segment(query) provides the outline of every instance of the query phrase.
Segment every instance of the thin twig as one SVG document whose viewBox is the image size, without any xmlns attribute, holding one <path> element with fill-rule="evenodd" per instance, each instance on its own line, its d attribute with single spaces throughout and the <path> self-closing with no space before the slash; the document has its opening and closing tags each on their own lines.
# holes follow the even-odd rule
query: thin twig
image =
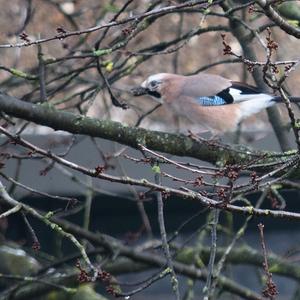
<svg viewBox="0 0 300 300">
<path fill-rule="evenodd" d="M 176 295 L 176 300 L 181 300 L 179 291 L 178 280 L 176 274 L 174 270 L 172 258 L 169 249 L 169 245 L 167 240 L 167 236 L 165 227 L 164 214 L 164 205 L 163 201 L 162 194 L 161 192 L 157 192 L 156 195 L 157 199 L 158 211 L 158 218 L 160 230 L 161 237 L 162 241 L 162 245 L 166 259 L 167 259 L 168 270 L 171 276 L 171 282 L 174 294 Z M 158 172 L 159 166 L 160 165 L 156 165 L 157 171 L 155 171 L 155 182 L 157 185 L 161 185 L 161 175 L 159 170 Z"/>
<path fill-rule="evenodd" d="M 214 280 L 214 266 L 216 254 L 217 246 L 217 226 L 219 221 L 220 209 L 215 209 L 213 212 L 213 219 L 211 225 L 211 244 L 210 257 L 207 269 L 208 269 L 208 273 L 206 283 L 204 289 L 203 287 L 204 296 L 205 294 L 204 299 L 206 300 L 211 299 L 213 292 L 212 287 L 212 283 Z"/>
<path fill-rule="evenodd" d="M 109 27 L 117 26 L 137 20 L 144 19 L 150 16 L 157 16 L 175 12 L 183 8 L 187 7 L 191 7 L 201 5 L 205 8 L 207 7 L 207 0 L 201 0 L 197 1 L 191 0 L 178 5 L 175 5 L 154 9 L 148 12 L 136 15 L 134 15 L 118 21 L 114 21 L 104 24 L 99 25 L 89 28 L 81 30 L 75 31 L 63 32 L 51 37 L 30 41 L 30 40 L 22 43 L 10 44 L 4 44 L 0 45 L 0 48 L 9 48 L 22 47 L 26 47 L 56 40 L 62 40 L 72 36 L 76 36 L 93 32 Z M 214 5 L 220 1 L 214 1 Z"/>
<path fill-rule="evenodd" d="M 50 221 L 48 216 L 46 214 L 45 216 L 41 215 L 38 211 L 29 206 L 25 204 L 22 204 L 22 209 L 48 226 L 53 230 L 63 237 L 67 238 L 69 240 L 74 244 L 81 254 L 85 262 L 89 268 L 93 271 L 95 279 L 99 271 L 94 265 L 93 267 L 93 265 L 88 257 L 84 248 L 75 237 L 75 236 L 70 233 L 66 232 L 58 225 Z M 15 207 L 21 204 L 18 201 L 14 199 L 7 193 L 5 188 L 1 181 L 0 182 L 0 195 L 5 202 L 10 205 L 14 207 Z"/>
<path fill-rule="evenodd" d="M 25 224 L 26 224 L 27 227 L 31 235 L 32 241 L 33 241 L 32 248 L 34 250 L 39 250 L 40 248 L 40 243 L 36 234 L 33 228 L 27 218 L 25 214 L 22 212 L 21 214 Z"/>
<path fill-rule="evenodd" d="M 290 25 L 288 21 L 282 18 L 275 9 L 271 6 L 271 2 L 268 0 L 256 0 L 256 3 L 258 3 L 264 11 L 267 16 L 277 25 L 284 31 L 290 35 L 291 35 L 299 39 L 300 37 L 300 29 L 294 26 Z"/>
<path fill-rule="evenodd" d="M 78 202 L 79 201 L 75 198 L 67 197 L 62 196 L 54 195 L 44 192 L 34 189 L 19 182 L 10 177 L 5 174 L 1 172 L 0 171 L 0 176 L 11 182 L 15 185 L 24 189 L 32 193 L 45 197 L 53 199 L 58 200 L 66 201 L 74 203 L 74 204 Z"/>
<path fill-rule="evenodd" d="M 0 219 L 8 217 L 8 216 L 18 212 L 22 209 L 22 204 L 18 204 L 16 205 L 10 209 L 0 215 Z"/>
<path fill-rule="evenodd" d="M 40 91 L 40 102 L 46 102 L 47 100 L 47 96 L 45 78 L 45 65 L 43 57 L 42 48 L 41 44 L 39 44 L 37 45 L 38 51 L 38 55 L 37 53 L 38 58 L 38 62 L 39 74 L 38 79 L 39 77 Z"/>
<path fill-rule="evenodd" d="M 264 236 L 264 225 L 261 223 L 259 223 L 258 226 L 260 234 L 261 246 L 262 246 L 264 259 L 263 267 L 267 276 L 266 287 L 263 291 L 263 296 L 268 298 L 271 300 L 275 299 L 275 297 L 278 293 L 278 291 L 276 285 L 273 281 L 271 272 L 269 270 L 268 260 L 267 257 L 267 253 Z"/>
</svg>

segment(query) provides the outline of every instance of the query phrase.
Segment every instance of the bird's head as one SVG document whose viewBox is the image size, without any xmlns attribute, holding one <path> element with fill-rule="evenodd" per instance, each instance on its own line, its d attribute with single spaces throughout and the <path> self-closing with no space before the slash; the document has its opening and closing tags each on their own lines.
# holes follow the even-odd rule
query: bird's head
<svg viewBox="0 0 300 300">
<path fill-rule="evenodd" d="M 159 74 L 152 75 L 147 78 L 140 86 L 132 89 L 132 91 L 133 95 L 138 96 L 145 95 L 145 94 L 149 95 L 155 100 L 160 103 L 163 103 L 163 95 L 166 82 L 165 78 L 167 74 L 163 73 L 159 73 Z"/>
</svg>

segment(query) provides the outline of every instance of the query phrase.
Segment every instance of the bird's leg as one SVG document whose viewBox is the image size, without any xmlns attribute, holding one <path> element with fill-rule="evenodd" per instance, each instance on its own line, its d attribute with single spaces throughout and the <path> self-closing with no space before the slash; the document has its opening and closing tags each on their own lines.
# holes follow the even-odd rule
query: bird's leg
<svg viewBox="0 0 300 300">
<path fill-rule="evenodd" d="M 188 137 L 189 137 L 199 142 L 206 142 L 206 139 L 205 139 L 201 137 L 197 134 L 194 133 L 190 130 L 188 130 Z"/>
<path fill-rule="evenodd" d="M 179 116 L 175 115 L 173 118 L 176 130 L 176 133 L 180 133 L 180 120 Z"/>
<path fill-rule="evenodd" d="M 211 136 L 207 139 L 208 142 L 212 142 L 220 144 L 219 143 L 221 142 L 221 138 L 218 132 L 214 131 L 216 132 L 212 132 Z"/>
<path fill-rule="evenodd" d="M 193 139 L 199 142 L 208 144 L 209 145 L 214 145 L 219 144 L 221 140 L 219 134 L 216 132 L 212 133 L 212 135 L 207 139 L 206 139 L 202 137 L 198 134 L 193 133 L 191 130 L 188 130 L 188 136 Z"/>
</svg>

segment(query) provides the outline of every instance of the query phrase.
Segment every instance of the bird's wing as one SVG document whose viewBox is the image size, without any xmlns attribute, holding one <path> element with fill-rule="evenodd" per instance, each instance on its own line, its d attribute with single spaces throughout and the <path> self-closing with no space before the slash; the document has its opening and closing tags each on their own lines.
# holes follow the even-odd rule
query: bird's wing
<svg viewBox="0 0 300 300">
<path fill-rule="evenodd" d="M 214 75 L 202 73 L 194 76 L 190 76 L 186 81 L 186 83 L 183 87 L 182 92 L 183 95 L 193 98 L 196 103 L 205 106 L 215 106 L 222 105 L 258 99 L 264 94 L 260 90 L 253 86 L 238 82 L 231 81 L 218 75 Z"/>
<path fill-rule="evenodd" d="M 228 88 L 232 85 L 231 81 L 225 78 L 218 75 L 208 74 L 204 73 L 200 73 L 197 75 L 189 76 L 185 76 L 181 78 L 181 94 L 186 96 L 195 98 L 200 97 L 209 97 L 217 95 L 220 92 Z"/>
</svg>

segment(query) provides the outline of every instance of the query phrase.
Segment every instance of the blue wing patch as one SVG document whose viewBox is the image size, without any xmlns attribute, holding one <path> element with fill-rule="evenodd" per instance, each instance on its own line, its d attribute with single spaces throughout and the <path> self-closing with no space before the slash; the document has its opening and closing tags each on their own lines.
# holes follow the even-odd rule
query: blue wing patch
<svg viewBox="0 0 300 300">
<path fill-rule="evenodd" d="M 227 104 L 227 102 L 222 98 L 218 96 L 213 96 L 209 97 L 202 97 L 196 98 L 197 103 L 203 106 L 215 106 Z"/>
</svg>

